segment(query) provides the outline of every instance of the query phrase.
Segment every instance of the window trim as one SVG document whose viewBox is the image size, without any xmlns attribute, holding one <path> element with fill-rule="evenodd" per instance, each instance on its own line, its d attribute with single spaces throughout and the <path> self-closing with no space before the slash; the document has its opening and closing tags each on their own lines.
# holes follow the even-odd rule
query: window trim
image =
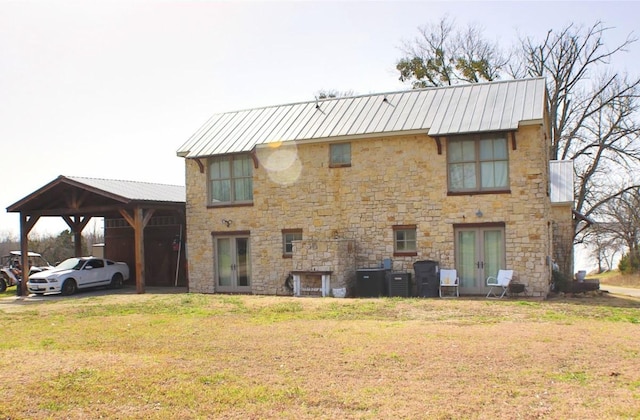
<svg viewBox="0 0 640 420">
<path fill-rule="evenodd" d="M 510 185 L 511 185 L 510 174 L 510 169 L 511 157 L 509 151 L 509 143 L 508 132 L 488 132 L 454 136 L 447 137 L 446 163 L 447 181 L 447 196 L 491 194 L 511 194 Z M 466 141 L 474 141 L 474 158 L 476 181 L 476 186 L 472 189 L 452 189 L 451 182 L 451 176 L 450 145 L 452 141 Z M 501 162 L 506 161 L 506 187 L 488 188 L 482 188 L 481 167 L 481 162 Z M 480 160 L 480 141 L 491 139 L 499 138 L 504 139 L 506 156 L 505 160 Z"/>
<path fill-rule="evenodd" d="M 235 154 L 210 156 L 207 161 L 207 168 L 206 172 L 207 180 L 207 208 L 231 207 L 248 206 L 253 206 L 253 186 L 254 166 L 252 163 L 249 167 L 251 170 L 250 176 L 235 177 L 233 173 L 234 160 L 239 158 L 248 160 L 249 162 L 253 162 L 252 156 L 248 153 L 237 153 Z M 235 200 L 235 188 L 230 188 L 230 194 L 233 198 L 229 201 L 213 202 L 212 181 L 215 181 L 211 177 L 211 166 L 214 161 L 225 161 L 229 162 L 230 168 L 230 178 L 223 178 L 228 179 L 233 183 L 234 180 L 243 179 L 249 179 L 251 182 L 251 200 Z"/>
<path fill-rule="evenodd" d="M 299 228 L 301 229 L 282 229 L 282 258 L 292 258 L 293 254 L 293 249 L 291 253 L 286 252 L 286 246 L 287 244 L 286 239 L 286 235 L 295 234 L 300 234 L 300 239 L 292 239 L 292 241 L 295 240 L 302 240 L 303 234 L 303 229 Z"/>
<path fill-rule="evenodd" d="M 418 244 L 417 225 L 411 224 L 413 225 L 396 225 L 392 226 L 393 236 L 393 243 L 394 251 L 393 256 L 417 256 Z M 413 230 L 415 234 L 415 250 L 397 251 L 397 241 L 396 232 L 401 231 L 409 231 Z"/>
<path fill-rule="evenodd" d="M 351 167 L 352 163 L 352 151 L 351 142 L 341 142 L 337 143 L 331 143 L 329 146 L 329 168 L 338 168 Z M 340 146 L 343 145 L 349 145 L 349 162 L 333 162 L 333 157 L 332 148 L 336 146 Z"/>
</svg>

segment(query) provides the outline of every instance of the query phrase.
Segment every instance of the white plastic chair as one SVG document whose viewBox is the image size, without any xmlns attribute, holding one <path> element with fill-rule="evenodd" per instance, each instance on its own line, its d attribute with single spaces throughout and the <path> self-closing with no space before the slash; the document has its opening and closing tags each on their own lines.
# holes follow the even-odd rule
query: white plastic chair
<svg viewBox="0 0 640 420">
<path fill-rule="evenodd" d="M 455 288 L 455 296 L 459 298 L 459 279 L 457 275 L 457 271 L 454 269 L 440 269 L 440 277 L 439 294 L 442 299 L 443 295 L 443 288 Z"/>
<path fill-rule="evenodd" d="M 489 291 L 486 297 L 488 298 L 492 296 L 497 298 L 501 298 L 505 296 L 508 290 L 509 285 L 513 277 L 513 270 L 499 270 L 496 278 L 492 276 L 487 278 L 486 283 L 487 287 L 490 287 Z M 498 296 L 492 289 L 497 288 L 499 292 L 501 287 L 502 293 Z"/>
</svg>

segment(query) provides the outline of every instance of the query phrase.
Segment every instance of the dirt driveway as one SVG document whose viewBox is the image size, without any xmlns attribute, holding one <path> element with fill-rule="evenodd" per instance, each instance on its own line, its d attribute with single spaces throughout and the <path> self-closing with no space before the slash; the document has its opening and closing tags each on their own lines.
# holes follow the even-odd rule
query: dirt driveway
<svg viewBox="0 0 640 420">
<path fill-rule="evenodd" d="M 640 297 L 640 289 L 636 288 L 621 287 L 617 286 L 612 286 L 604 284 L 600 284 L 600 290 L 607 291 L 612 294 L 622 295 L 636 297 Z"/>
</svg>

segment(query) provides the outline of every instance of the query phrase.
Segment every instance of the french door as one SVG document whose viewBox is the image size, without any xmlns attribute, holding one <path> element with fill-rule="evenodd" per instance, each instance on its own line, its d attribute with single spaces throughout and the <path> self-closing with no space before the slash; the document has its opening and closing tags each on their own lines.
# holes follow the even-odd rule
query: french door
<svg viewBox="0 0 640 420">
<path fill-rule="evenodd" d="M 504 226 L 490 226 L 479 227 L 456 227 L 454 231 L 456 240 L 456 267 L 460 281 L 460 293 L 471 294 L 486 294 L 486 277 L 491 276 L 496 276 L 499 269 L 505 268 Z"/>
<path fill-rule="evenodd" d="M 248 236 L 225 236 L 215 238 L 215 248 L 214 252 L 216 264 L 216 291 L 221 292 L 238 292 L 242 293 L 251 292 L 251 275 L 250 252 L 250 244 Z"/>
</svg>

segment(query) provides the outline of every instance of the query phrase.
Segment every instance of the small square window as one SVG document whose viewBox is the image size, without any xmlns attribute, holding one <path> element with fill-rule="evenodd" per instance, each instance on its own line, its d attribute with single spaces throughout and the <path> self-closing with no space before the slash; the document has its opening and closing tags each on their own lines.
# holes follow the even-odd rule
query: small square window
<svg viewBox="0 0 640 420">
<path fill-rule="evenodd" d="M 351 147 L 350 143 L 338 143 L 330 145 L 330 167 L 345 167 L 351 165 Z"/>
<path fill-rule="evenodd" d="M 292 257 L 293 251 L 293 241 L 298 240 L 302 240 L 302 229 L 296 229 L 294 230 L 283 230 L 282 234 L 283 242 L 283 257 L 288 258 Z"/>
<path fill-rule="evenodd" d="M 396 226 L 393 228 L 394 234 L 394 253 L 397 255 L 415 255 L 417 251 L 417 245 L 416 226 Z"/>
</svg>

